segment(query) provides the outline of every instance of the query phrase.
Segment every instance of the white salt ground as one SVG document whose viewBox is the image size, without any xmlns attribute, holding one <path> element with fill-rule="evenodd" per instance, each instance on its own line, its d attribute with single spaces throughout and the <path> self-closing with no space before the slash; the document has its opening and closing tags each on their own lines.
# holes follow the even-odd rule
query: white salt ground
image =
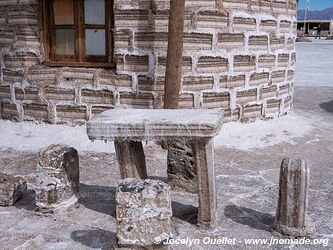
<svg viewBox="0 0 333 250">
<path fill-rule="evenodd" d="M 87 138 L 85 126 L 72 127 L 64 125 L 39 124 L 28 122 L 23 122 L 17 123 L 4 120 L 0 120 L 0 150 L 12 148 L 19 151 L 38 151 L 43 148 L 55 143 L 63 143 L 75 147 L 78 151 L 105 152 L 114 152 L 114 146 L 111 142 L 106 143 L 99 141 L 92 142 Z M 268 121 L 258 121 L 254 123 L 246 124 L 237 123 L 233 122 L 224 124 L 221 132 L 214 140 L 215 147 L 219 147 L 223 146 L 231 148 L 236 148 L 244 150 L 251 150 L 257 148 L 261 148 L 281 143 L 287 143 L 294 144 L 294 139 L 298 137 L 302 137 L 309 133 L 314 127 L 314 119 L 308 118 L 291 112 L 289 115 L 276 119 Z"/>
</svg>

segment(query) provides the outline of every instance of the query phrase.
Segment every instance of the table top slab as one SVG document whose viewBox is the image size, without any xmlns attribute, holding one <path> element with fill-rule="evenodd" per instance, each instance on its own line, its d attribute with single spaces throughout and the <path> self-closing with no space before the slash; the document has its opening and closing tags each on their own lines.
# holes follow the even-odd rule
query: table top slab
<svg viewBox="0 0 333 250">
<path fill-rule="evenodd" d="M 223 122 L 223 109 L 140 109 L 110 109 L 100 114 L 89 121 L 87 125 L 87 131 L 88 137 L 92 140 L 104 140 L 108 141 L 119 140 L 129 140 L 148 141 L 166 139 L 182 138 L 186 139 L 195 138 L 211 138 L 215 136 L 220 132 Z"/>
</svg>

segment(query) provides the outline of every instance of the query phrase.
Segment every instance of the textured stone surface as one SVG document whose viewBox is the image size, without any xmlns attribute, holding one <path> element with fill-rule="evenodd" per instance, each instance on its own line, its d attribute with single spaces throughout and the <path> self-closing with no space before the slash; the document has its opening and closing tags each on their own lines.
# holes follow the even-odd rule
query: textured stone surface
<svg viewBox="0 0 333 250">
<path fill-rule="evenodd" d="M 197 193 L 197 174 L 196 167 L 194 161 L 193 155 L 193 151 L 190 143 L 183 141 L 177 140 L 172 142 L 172 143 L 168 148 L 167 164 L 168 164 L 167 170 L 168 178 L 168 183 L 171 187 L 192 193 Z"/>
<path fill-rule="evenodd" d="M 307 213 L 308 209 L 308 197 L 310 173 L 308 163 L 302 159 L 295 159 L 285 158 L 282 162 L 280 171 L 279 194 L 279 198 L 275 224 L 276 230 L 282 234 L 294 237 L 302 237 L 309 236 L 314 237 L 315 232 L 315 228 Z"/>
<path fill-rule="evenodd" d="M 0 173 L 0 206 L 10 206 L 12 205 L 23 196 L 27 189 L 27 183 L 24 179 L 20 177 L 16 177 L 12 175 L 8 175 L 6 174 Z"/>
<path fill-rule="evenodd" d="M 116 213 L 118 245 L 125 245 L 150 246 L 156 244 L 156 241 L 162 241 L 171 236 L 171 222 L 172 212 L 171 203 L 170 188 L 167 184 L 160 181 L 145 179 L 147 180 L 127 179 L 123 179 L 119 184 L 117 188 L 116 198 L 117 204 Z"/>
<path fill-rule="evenodd" d="M 90 120 L 87 125 L 87 131 L 88 137 L 92 140 L 104 140 L 108 141 L 121 140 L 144 141 L 148 141 L 165 140 L 179 138 L 193 139 L 200 138 L 211 138 L 217 135 L 222 128 L 223 120 L 223 109 L 200 110 L 188 109 L 171 110 L 165 109 L 156 109 L 152 110 L 146 109 L 116 109 L 112 110 L 108 110 Z"/>
<path fill-rule="evenodd" d="M 36 205 L 40 210 L 46 211 L 70 206 L 77 202 L 77 200 L 79 189 L 79 157 L 76 150 L 66 145 L 59 144 L 57 145 L 51 145 L 39 153 L 38 158 L 38 163 L 36 171 L 37 172 L 36 183 Z"/>
<path fill-rule="evenodd" d="M 111 69 L 66 67 L 49 67 L 42 64 L 44 58 L 43 29 L 39 24 L 39 14 L 38 1 L 17 1 L 3 0 L 0 4 L 0 43 L 1 65 L 0 92 L 0 101 L 6 104 L 4 119 L 31 120 L 55 123 L 81 124 L 104 110 L 99 107 L 118 108 L 161 108 L 163 104 L 163 87 L 166 63 L 168 34 L 169 1 L 149 0 L 114 0 L 114 59 L 115 67 Z M 295 51 L 297 0 L 282 1 L 256 0 L 251 1 L 239 0 L 186 0 L 182 88 L 180 94 L 180 108 L 214 108 L 222 105 L 231 110 L 237 110 L 237 115 L 232 112 L 227 113 L 226 121 L 246 121 L 242 115 L 247 116 L 245 107 L 255 102 L 262 107 L 263 111 L 254 113 L 254 118 L 264 118 L 283 115 L 293 107 L 281 105 L 277 108 L 266 111 L 267 103 L 274 91 L 257 100 L 238 98 L 237 92 L 253 92 L 251 87 L 258 93 L 264 88 L 286 84 L 293 85 L 294 77 L 275 77 L 275 71 L 279 70 L 284 72 L 295 69 L 292 58 Z M 287 98 L 292 105 L 294 91 L 290 88 L 276 97 L 282 104 Z M 262 72 L 268 74 L 268 81 L 251 81 L 248 76 Z M 215 94 L 218 101 L 220 92 L 224 94 L 224 102 L 207 100 L 207 93 Z M 143 79 L 149 79 L 149 87 L 143 83 Z M 22 110 L 22 106 L 27 104 L 35 105 L 29 107 Z M 284 60 L 274 60 L 284 55 Z"/>
</svg>

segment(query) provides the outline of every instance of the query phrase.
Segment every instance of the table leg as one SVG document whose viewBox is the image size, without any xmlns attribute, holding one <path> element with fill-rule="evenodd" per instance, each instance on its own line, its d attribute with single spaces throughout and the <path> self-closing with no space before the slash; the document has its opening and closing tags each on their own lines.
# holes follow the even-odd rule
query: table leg
<svg viewBox="0 0 333 250">
<path fill-rule="evenodd" d="M 199 203 L 198 216 L 198 225 L 201 226 L 211 228 L 216 225 L 216 210 L 217 202 L 215 182 L 214 163 L 214 148 L 213 143 L 211 139 L 202 139 L 193 141 L 192 144 L 197 173 Z"/>
<path fill-rule="evenodd" d="M 132 141 L 124 141 L 116 140 L 115 143 L 115 148 L 118 161 L 120 169 L 121 177 L 122 179 L 127 178 L 132 178 L 143 179 L 147 178 L 147 173 L 145 161 L 145 156 L 142 144 L 142 142 Z"/>
</svg>

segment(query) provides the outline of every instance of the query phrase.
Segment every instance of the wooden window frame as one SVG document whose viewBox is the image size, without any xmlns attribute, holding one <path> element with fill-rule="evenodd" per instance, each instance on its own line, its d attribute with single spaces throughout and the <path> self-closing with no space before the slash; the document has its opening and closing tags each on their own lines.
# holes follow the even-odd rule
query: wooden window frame
<svg viewBox="0 0 333 250">
<path fill-rule="evenodd" d="M 84 23 L 84 0 L 73 0 L 74 8 L 74 25 L 70 28 L 74 29 L 74 48 L 75 52 L 73 57 L 60 55 L 56 55 L 55 50 L 55 31 L 53 7 L 53 0 L 42 0 L 41 4 L 44 48 L 45 52 L 45 64 L 49 66 L 59 66 L 82 67 L 106 67 L 108 68 L 116 66 L 113 60 L 113 6 L 114 0 L 105 0 L 105 25 L 93 25 Z M 90 56 L 88 58 L 85 54 L 85 29 L 105 29 L 106 56 Z M 57 25 L 57 28 L 61 28 L 62 25 Z M 69 25 L 65 25 L 64 28 L 71 26 Z"/>
</svg>

